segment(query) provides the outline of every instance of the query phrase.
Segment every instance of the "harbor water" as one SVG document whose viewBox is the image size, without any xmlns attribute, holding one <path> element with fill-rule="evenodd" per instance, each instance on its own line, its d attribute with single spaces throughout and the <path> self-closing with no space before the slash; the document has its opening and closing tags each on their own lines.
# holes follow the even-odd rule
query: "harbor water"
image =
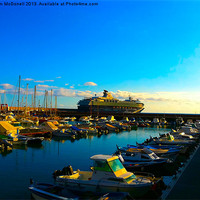
<svg viewBox="0 0 200 200">
<path fill-rule="evenodd" d="M 144 128 L 138 128 L 137 130 L 125 131 L 118 133 L 110 133 L 107 135 L 101 135 L 100 137 L 92 136 L 73 141 L 60 139 L 48 139 L 43 141 L 41 146 L 34 146 L 30 147 L 22 146 L 15 148 L 10 153 L 0 153 L 0 175 L 1 179 L 0 186 L 0 199 L 31 199 L 31 195 L 28 189 L 30 182 L 30 178 L 36 181 L 40 182 L 53 183 L 54 181 L 52 174 L 55 170 L 61 169 L 67 165 L 71 165 L 75 171 L 76 169 L 85 170 L 89 170 L 92 163 L 90 157 L 96 154 L 103 154 L 112 155 L 116 150 L 116 145 L 121 146 L 125 146 L 128 144 L 136 144 L 136 141 L 140 143 L 151 136 L 157 136 L 161 133 L 166 133 L 170 129 L 154 127 L 155 128 L 146 127 Z"/>
</svg>

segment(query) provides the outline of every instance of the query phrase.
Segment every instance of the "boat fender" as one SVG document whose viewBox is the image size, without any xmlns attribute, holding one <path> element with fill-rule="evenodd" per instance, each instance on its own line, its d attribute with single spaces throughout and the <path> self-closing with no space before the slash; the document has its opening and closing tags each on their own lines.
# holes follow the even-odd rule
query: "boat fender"
<svg viewBox="0 0 200 200">
<path fill-rule="evenodd" d="M 119 156 L 118 154 L 119 159 L 121 162 L 122 164 L 124 161 L 124 160 L 121 154 L 121 152 L 119 152 Z"/>
</svg>

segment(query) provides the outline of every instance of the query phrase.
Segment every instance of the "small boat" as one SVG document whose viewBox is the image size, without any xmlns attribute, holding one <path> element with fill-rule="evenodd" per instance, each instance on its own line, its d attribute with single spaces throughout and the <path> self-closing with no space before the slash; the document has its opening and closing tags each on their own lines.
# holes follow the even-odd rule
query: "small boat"
<svg viewBox="0 0 200 200">
<path fill-rule="evenodd" d="M 176 139 L 172 136 L 174 135 L 169 134 L 167 135 L 169 136 L 160 138 L 154 137 L 155 138 L 150 137 L 150 139 L 149 139 L 147 144 L 153 145 L 151 144 L 162 145 L 186 145 L 186 146 L 194 144 L 196 142 L 193 140 L 180 139 Z"/>
<path fill-rule="evenodd" d="M 131 152 L 125 151 L 127 152 L 121 152 L 120 149 L 117 150 L 115 154 L 119 156 L 121 162 L 122 162 L 126 169 L 138 169 L 142 167 L 143 169 L 146 167 L 156 168 L 156 167 L 159 168 L 167 164 L 172 163 L 172 161 L 167 158 L 163 158 L 158 156 L 152 151 L 150 149 L 144 148 L 139 151 Z"/>
<path fill-rule="evenodd" d="M 75 171 L 71 170 L 70 173 L 66 173 L 66 175 L 61 175 L 56 177 L 56 181 L 57 185 L 61 186 L 73 191 L 80 192 L 90 192 L 98 194 L 103 194 L 111 192 L 129 192 L 131 196 L 136 197 L 141 197 L 151 189 L 154 184 L 154 182 L 146 177 L 137 176 L 133 173 L 127 171 L 119 160 L 118 156 L 102 155 L 95 155 L 90 158 L 94 161 L 94 167 L 92 167 L 92 171 L 81 171 L 79 170 Z"/>
<path fill-rule="evenodd" d="M 122 151 L 123 152 L 132 152 L 132 153 L 136 152 L 140 152 L 145 148 L 150 150 L 155 153 L 155 154 L 160 156 L 161 155 L 169 155 L 176 154 L 180 152 L 180 149 L 176 148 L 171 148 L 165 149 L 159 148 L 159 145 L 158 147 L 154 147 L 150 145 L 147 145 L 137 144 L 137 146 L 133 145 L 129 145 L 129 144 L 125 147 L 118 147 L 117 145 L 118 150 Z"/>
<path fill-rule="evenodd" d="M 173 129 L 170 133 L 160 134 L 159 133 L 160 138 L 166 138 L 170 136 L 171 134 L 174 138 L 175 139 L 180 139 L 191 140 L 195 140 L 199 139 L 195 136 L 189 135 L 191 134 L 187 134 L 184 132 L 178 132 L 174 130 Z"/>
<path fill-rule="evenodd" d="M 190 126 L 181 126 L 181 128 L 177 131 L 180 132 L 178 133 L 183 132 L 190 135 L 199 135 L 200 133 L 200 131 L 196 128 L 194 128 Z"/>
<path fill-rule="evenodd" d="M 75 132 L 79 135 L 77 136 L 86 136 L 88 132 L 85 130 L 81 130 L 83 129 L 78 128 L 75 126 L 71 126 L 70 129 L 72 131 L 77 131 Z"/>
<path fill-rule="evenodd" d="M 3 139 L 0 139 L 0 150 L 4 150 L 8 151 L 12 150 L 13 147 L 11 143 L 10 144 L 7 140 Z"/>
<path fill-rule="evenodd" d="M 24 137 L 22 137 L 17 134 L 17 135 L 10 134 L 4 137 L 7 137 L 5 138 L 8 142 L 9 141 L 14 145 L 27 145 L 28 141 L 28 139 Z"/>
<path fill-rule="evenodd" d="M 44 131 L 41 129 L 37 127 L 27 127 L 29 128 L 25 128 L 21 130 L 20 131 L 20 135 L 27 136 L 42 137 L 40 136 L 44 137 L 49 135 L 51 133 L 48 131 Z"/>
<path fill-rule="evenodd" d="M 32 195 L 34 199 L 39 200 L 75 200 L 79 199 L 78 197 L 73 195 L 68 192 L 62 187 L 51 184 L 43 183 L 35 183 L 35 184 L 31 181 L 32 182 L 30 186 L 29 185 L 29 190 L 30 190 Z"/>
<path fill-rule="evenodd" d="M 74 139 L 76 138 L 77 134 L 76 132 L 72 130 L 67 130 L 63 129 L 61 130 L 57 130 L 53 132 L 52 131 L 52 135 L 56 137 L 60 137 Z"/>
</svg>

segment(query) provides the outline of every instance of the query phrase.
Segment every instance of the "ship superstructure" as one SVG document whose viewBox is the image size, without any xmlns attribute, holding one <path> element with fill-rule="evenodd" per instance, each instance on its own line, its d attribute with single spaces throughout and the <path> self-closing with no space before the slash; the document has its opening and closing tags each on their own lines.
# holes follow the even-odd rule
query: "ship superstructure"
<svg viewBox="0 0 200 200">
<path fill-rule="evenodd" d="M 132 99 L 130 96 L 128 100 L 126 100 L 122 101 L 118 99 L 113 97 L 111 93 L 106 90 L 104 90 L 103 95 L 102 97 L 97 97 L 97 96 L 90 98 L 86 98 L 78 102 L 78 110 L 87 112 L 93 110 L 91 111 L 98 112 L 107 112 L 116 113 L 114 112 L 123 113 L 136 113 L 141 112 L 144 108 L 144 104 L 137 100 Z"/>
</svg>

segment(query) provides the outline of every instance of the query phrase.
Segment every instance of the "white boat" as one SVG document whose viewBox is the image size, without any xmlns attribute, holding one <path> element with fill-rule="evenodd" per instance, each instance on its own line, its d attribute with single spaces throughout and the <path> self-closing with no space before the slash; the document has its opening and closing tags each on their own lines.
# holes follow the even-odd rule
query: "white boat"
<svg viewBox="0 0 200 200">
<path fill-rule="evenodd" d="M 198 129 L 190 127 L 191 126 L 182 126 L 178 131 L 179 133 L 184 132 L 186 134 L 192 135 L 196 135 L 200 133 Z"/>
<path fill-rule="evenodd" d="M 154 165 L 152 166 L 159 165 L 159 166 L 168 163 L 170 163 L 170 160 L 166 158 L 164 158 L 157 156 L 154 152 L 149 149 L 145 148 L 144 147 L 141 151 L 129 152 L 122 152 L 118 151 L 117 150 L 116 155 L 121 155 L 123 159 L 121 160 L 125 166 L 131 164 L 132 167 L 135 163 L 135 165 L 147 166 Z"/>
<path fill-rule="evenodd" d="M 191 139 L 181 139 L 177 138 L 179 139 L 174 138 L 174 136 L 168 133 L 166 135 L 162 135 L 162 137 L 160 134 L 160 138 L 154 137 L 155 138 L 149 137 L 151 138 L 147 141 L 146 139 L 147 143 L 147 144 L 152 145 L 156 144 L 165 145 L 191 145 L 195 143 L 195 141 Z"/>
<path fill-rule="evenodd" d="M 131 196 L 136 197 L 140 197 L 149 191 L 153 184 L 152 180 L 145 177 L 137 176 L 130 172 L 126 171 L 126 170 L 120 161 L 118 156 L 102 155 L 95 155 L 90 158 L 94 161 L 93 171 L 81 171 L 79 170 L 71 172 L 71 175 L 61 175 L 56 178 L 56 183 L 60 186 L 62 186 L 70 190 L 80 192 L 90 192 L 98 194 L 99 193 L 103 194 L 111 192 L 129 192 Z"/>
</svg>

